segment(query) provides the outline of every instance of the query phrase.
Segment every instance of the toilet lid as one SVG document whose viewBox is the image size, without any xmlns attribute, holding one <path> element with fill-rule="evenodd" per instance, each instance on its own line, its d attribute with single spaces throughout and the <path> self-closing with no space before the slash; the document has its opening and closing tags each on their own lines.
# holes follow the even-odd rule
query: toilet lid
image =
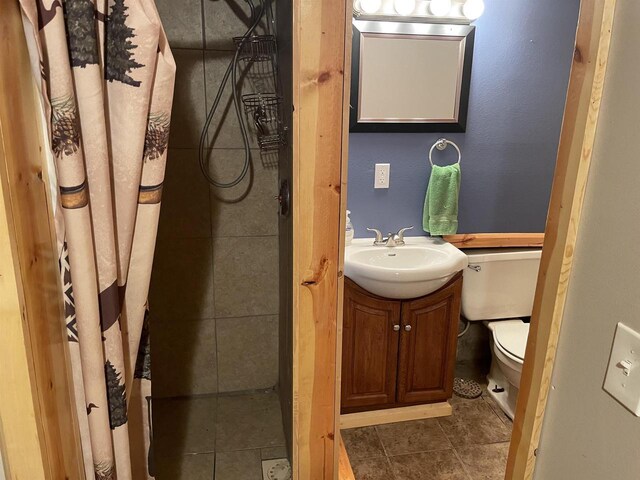
<svg viewBox="0 0 640 480">
<path fill-rule="evenodd" d="M 500 346 L 503 350 L 520 359 L 524 360 L 527 341 L 529 330 L 529 324 L 525 323 L 520 320 L 503 321 L 493 322 L 493 333 L 494 339 Z"/>
</svg>

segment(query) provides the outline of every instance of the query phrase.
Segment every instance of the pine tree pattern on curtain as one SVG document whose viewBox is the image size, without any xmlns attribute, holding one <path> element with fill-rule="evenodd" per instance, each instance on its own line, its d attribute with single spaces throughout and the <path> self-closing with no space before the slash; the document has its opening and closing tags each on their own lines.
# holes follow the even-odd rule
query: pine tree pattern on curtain
<svg viewBox="0 0 640 480">
<path fill-rule="evenodd" d="M 170 115 L 176 68 L 153 0 L 20 0 L 34 72 L 41 88 L 59 192 L 55 215 L 61 277 L 74 388 L 86 476 L 100 480 L 138 480 L 152 478 L 151 371 L 147 300 L 166 161 Z"/>
</svg>

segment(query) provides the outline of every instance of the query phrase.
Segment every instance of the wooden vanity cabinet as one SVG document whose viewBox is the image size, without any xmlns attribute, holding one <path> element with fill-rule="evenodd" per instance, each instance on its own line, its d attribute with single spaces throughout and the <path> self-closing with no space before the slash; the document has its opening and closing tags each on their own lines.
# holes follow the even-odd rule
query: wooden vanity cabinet
<svg viewBox="0 0 640 480">
<path fill-rule="evenodd" d="M 452 396 L 454 373 L 456 358 L 458 328 L 460 313 L 462 278 L 461 276 L 439 290 L 427 296 L 414 300 L 403 302 L 401 312 L 403 334 L 400 339 L 397 397 L 398 403 L 427 403 L 447 400 Z"/>
<path fill-rule="evenodd" d="M 444 401 L 452 396 L 461 295 L 462 277 L 461 271 L 444 286 L 432 294 L 416 299 L 402 301 L 379 297 L 364 290 L 349 278 L 345 278 L 343 332 L 341 412 L 346 413 Z"/>
<path fill-rule="evenodd" d="M 401 302 L 371 295 L 346 277 L 345 281 L 342 366 L 342 408 L 393 406 L 396 402 L 396 394 Z"/>
</svg>

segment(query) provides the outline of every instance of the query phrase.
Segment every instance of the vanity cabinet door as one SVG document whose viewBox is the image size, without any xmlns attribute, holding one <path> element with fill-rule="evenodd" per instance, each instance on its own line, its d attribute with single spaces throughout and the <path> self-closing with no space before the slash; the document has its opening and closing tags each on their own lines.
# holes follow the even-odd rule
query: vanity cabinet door
<svg viewBox="0 0 640 480">
<path fill-rule="evenodd" d="M 377 297 L 365 291 L 349 279 L 345 278 L 344 301 L 341 408 L 344 413 L 388 407 L 396 403 L 397 369 L 401 302 Z"/>
<path fill-rule="evenodd" d="M 406 404 L 445 401 L 452 396 L 456 352 L 462 281 L 462 277 L 459 273 L 449 284 L 433 294 L 416 300 L 403 302 L 398 381 L 398 403 Z"/>
</svg>

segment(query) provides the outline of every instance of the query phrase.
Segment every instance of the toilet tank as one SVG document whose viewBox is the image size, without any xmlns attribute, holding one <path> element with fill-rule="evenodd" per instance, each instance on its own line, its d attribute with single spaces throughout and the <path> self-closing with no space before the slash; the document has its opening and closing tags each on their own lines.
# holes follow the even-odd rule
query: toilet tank
<svg viewBox="0 0 640 480">
<path fill-rule="evenodd" d="M 531 316 L 541 255 L 541 249 L 499 249 L 470 249 L 465 251 L 468 257 L 469 265 L 464 271 L 463 277 L 462 300 L 462 315 L 469 321 L 526 317 Z"/>
</svg>

